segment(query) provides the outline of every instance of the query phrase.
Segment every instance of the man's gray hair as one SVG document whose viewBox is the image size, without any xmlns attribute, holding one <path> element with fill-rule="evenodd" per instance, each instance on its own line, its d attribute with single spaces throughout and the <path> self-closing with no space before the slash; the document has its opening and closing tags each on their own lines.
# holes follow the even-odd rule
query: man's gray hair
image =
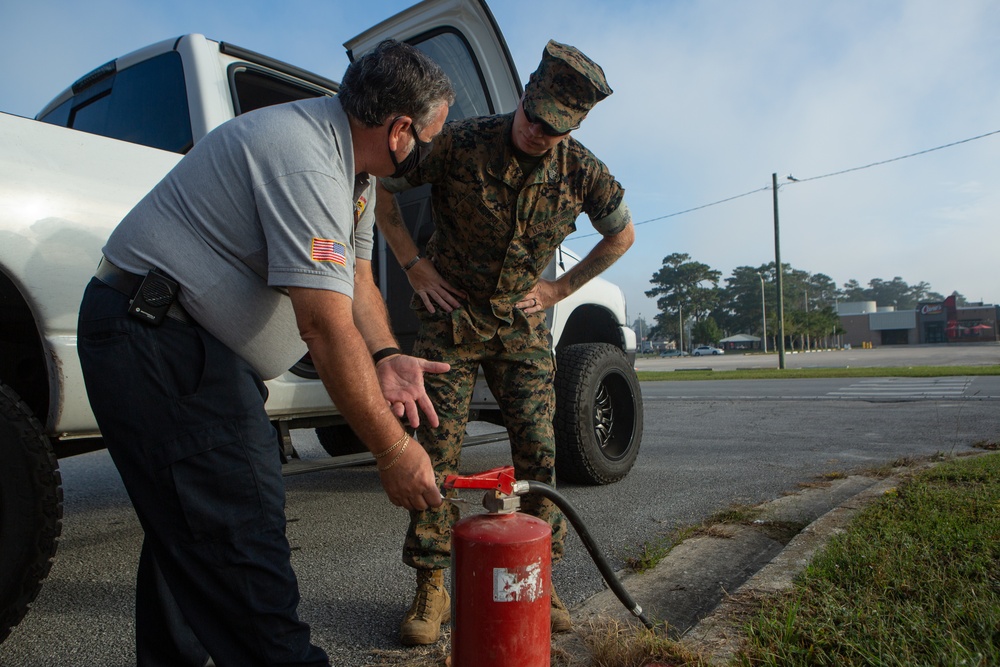
<svg viewBox="0 0 1000 667">
<path fill-rule="evenodd" d="M 446 74 L 430 57 L 408 44 L 394 40 L 383 40 L 377 47 L 354 62 L 347 69 L 339 88 L 338 97 L 346 113 L 368 127 L 376 127 L 392 117 L 403 115 L 411 117 L 419 130 L 431 123 L 434 113 L 442 103 L 453 104 L 455 97 L 454 89 Z"/>
</svg>

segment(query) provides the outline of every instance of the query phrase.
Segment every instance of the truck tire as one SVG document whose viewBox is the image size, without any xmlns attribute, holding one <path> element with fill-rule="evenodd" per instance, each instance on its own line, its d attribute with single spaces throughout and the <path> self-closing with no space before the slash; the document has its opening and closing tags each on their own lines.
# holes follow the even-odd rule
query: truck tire
<svg viewBox="0 0 1000 667">
<path fill-rule="evenodd" d="M 556 398 L 555 425 L 557 479 L 584 484 L 601 485 L 617 482 L 627 475 L 638 457 L 643 427 L 643 410 L 641 392 L 635 372 L 621 349 L 607 343 L 590 343 L 567 346 L 558 353 L 555 378 Z"/>
<path fill-rule="evenodd" d="M 63 508 L 61 481 L 57 460 L 49 440 L 27 406 L 14 391 L 4 384 L 0 384 L 0 502 L 0 624 L 0 643 L 23 617 L 41 589 L 41 583 L 50 570 L 60 533 Z"/>
<path fill-rule="evenodd" d="M 330 456 L 339 456 L 351 454 L 363 453 L 368 451 L 368 449 L 347 423 L 331 426 L 317 427 L 315 431 L 319 443 Z"/>
</svg>

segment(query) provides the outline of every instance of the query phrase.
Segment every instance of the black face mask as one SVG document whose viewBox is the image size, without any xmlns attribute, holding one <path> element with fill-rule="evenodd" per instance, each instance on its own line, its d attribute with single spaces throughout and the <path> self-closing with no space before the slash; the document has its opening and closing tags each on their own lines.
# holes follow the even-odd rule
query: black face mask
<svg viewBox="0 0 1000 667">
<path fill-rule="evenodd" d="M 397 160 L 393 151 L 389 151 L 395 170 L 390 178 L 399 178 L 412 171 L 429 154 L 433 144 L 433 140 L 425 142 L 420 139 L 412 123 L 411 122 L 410 129 L 415 141 L 414 147 L 408 155 L 401 162 Z M 390 134 L 394 123 L 389 128 Z"/>
</svg>

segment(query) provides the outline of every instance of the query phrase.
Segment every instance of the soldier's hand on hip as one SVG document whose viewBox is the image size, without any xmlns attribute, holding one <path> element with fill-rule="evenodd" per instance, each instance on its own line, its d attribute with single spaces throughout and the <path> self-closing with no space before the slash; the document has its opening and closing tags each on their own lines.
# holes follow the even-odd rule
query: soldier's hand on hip
<svg viewBox="0 0 1000 667">
<path fill-rule="evenodd" d="M 543 311 L 555 305 L 561 298 L 556 289 L 556 283 L 542 279 L 539 279 L 535 286 L 526 293 L 524 297 L 515 303 L 515 306 L 523 311 L 527 314 L 531 314 Z"/>
<path fill-rule="evenodd" d="M 433 263 L 427 259 L 423 259 L 407 271 L 407 277 L 414 290 L 421 298 L 428 312 L 435 313 L 435 304 L 447 313 L 461 306 L 461 300 L 467 299 L 467 293 L 453 286 L 439 274 Z"/>
</svg>

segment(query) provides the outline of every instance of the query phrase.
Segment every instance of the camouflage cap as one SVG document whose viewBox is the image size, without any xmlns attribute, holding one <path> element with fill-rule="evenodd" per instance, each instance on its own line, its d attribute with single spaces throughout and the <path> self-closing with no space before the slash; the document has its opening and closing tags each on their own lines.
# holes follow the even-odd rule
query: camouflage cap
<svg viewBox="0 0 1000 667">
<path fill-rule="evenodd" d="M 600 101 L 612 94 L 612 89 L 608 86 L 602 68 L 574 47 L 550 40 L 543 51 L 541 63 L 531 76 L 525 90 L 524 105 L 532 115 L 549 124 L 557 131 L 568 132 L 577 128 L 590 110 Z"/>
</svg>

